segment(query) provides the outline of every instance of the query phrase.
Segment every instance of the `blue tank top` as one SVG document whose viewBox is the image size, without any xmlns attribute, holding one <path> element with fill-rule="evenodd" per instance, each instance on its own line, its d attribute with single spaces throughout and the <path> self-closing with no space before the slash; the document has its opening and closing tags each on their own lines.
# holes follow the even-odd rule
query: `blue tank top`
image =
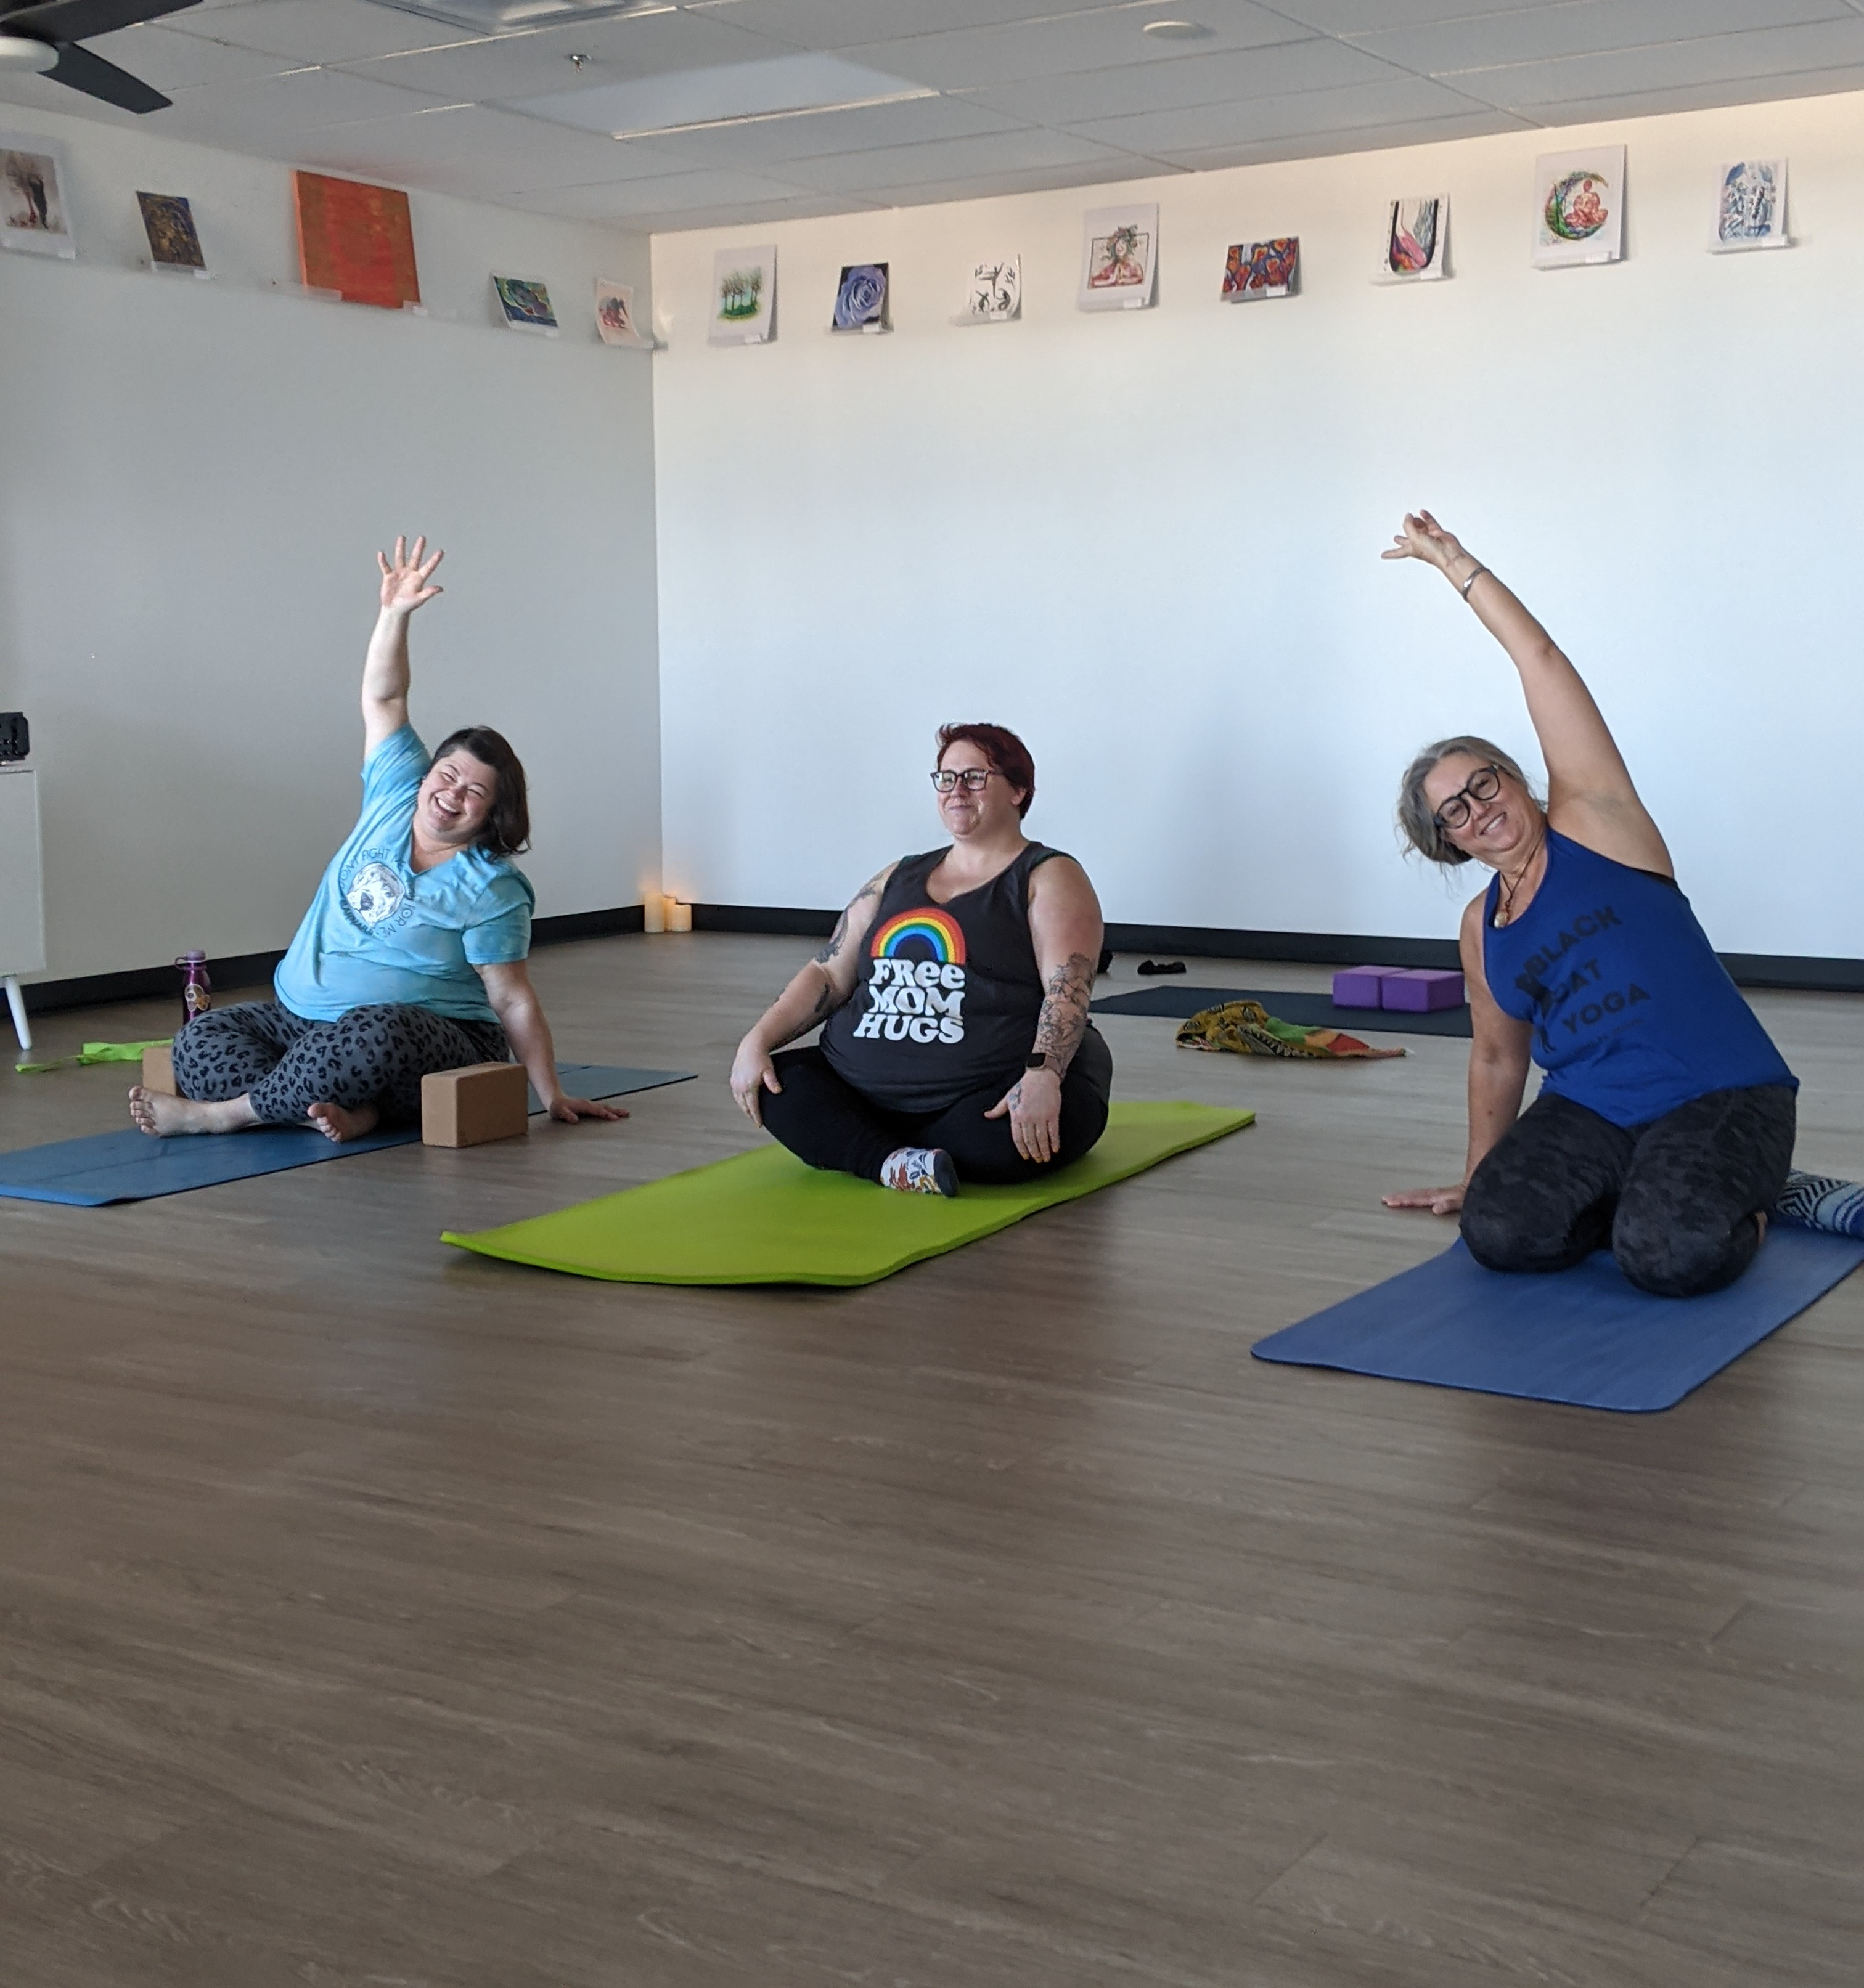
<svg viewBox="0 0 1864 1988">
<path fill-rule="evenodd" d="M 1505 1013 L 1534 1026 L 1533 1060 L 1546 1071 L 1544 1090 L 1588 1108 L 1621 1128 L 1645 1124 L 1711 1091 L 1778 1084 L 1797 1090 L 1798 1083 L 1719 961 L 1682 891 L 1672 881 L 1602 855 L 1549 828 L 1544 875 L 1531 903 L 1514 922 L 1494 925 L 1500 879 L 1492 879 L 1483 905 L 1483 966 L 1491 995 Z"/>
</svg>

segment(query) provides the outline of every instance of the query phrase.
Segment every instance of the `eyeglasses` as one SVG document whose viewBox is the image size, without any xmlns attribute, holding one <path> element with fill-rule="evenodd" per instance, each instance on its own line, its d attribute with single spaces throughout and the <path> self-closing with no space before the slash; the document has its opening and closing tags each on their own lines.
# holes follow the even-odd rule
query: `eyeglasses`
<svg viewBox="0 0 1864 1988">
<path fill-rule="evenodd" d="M 979 793 L 985 790 L 989 779 L 993 776 L 1003 777 L 996 769 L 971 769 L 962 770 L 940 769 L 932 773 L 930 777 L 936 791 L 941 794 L 950 793 L 961 785 L 968 793 Z"/>
<path fill-rule="evenodd" d="M 1446 799 L 1431 818 L 1435 826 L 1442 830 L 1459 830 L 1466 825 L 1471 816 L 1471 803 L 1486 803 L 1496 798 L 1500 790 L 1503 774 L 1498 766 L 1491 762 L 1477 769 L 1460 789 Z"/>
</svg>

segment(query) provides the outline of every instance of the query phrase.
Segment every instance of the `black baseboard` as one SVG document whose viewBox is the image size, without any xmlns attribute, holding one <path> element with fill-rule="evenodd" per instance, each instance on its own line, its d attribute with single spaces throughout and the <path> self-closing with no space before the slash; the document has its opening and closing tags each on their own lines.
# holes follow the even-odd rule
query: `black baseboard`
<svg viewBox="0 0 1864 1988">
<path fill-rule="evenodd" d="M 175 969 L 171 965 L 112 973 L 40 982 L 22 989 L 29 1015 L 115 1002 L 173 997 L 178 1005 L 181 981 Z M 641 932 L 643 928 L 643 908 L 638 905 L 535 918 L 531 932 L 534 946 Z M 284 952 L 279 950 L 209 959 L 207 970 L 215 988 L 229 989 L 268 985 Z"/>
<path fill-rule="evenodd" d="M 695 904 L 692 907 L 694 930 L 823 938 L 831 935 L 840 912 L 788 908 Z"/>
</svg>

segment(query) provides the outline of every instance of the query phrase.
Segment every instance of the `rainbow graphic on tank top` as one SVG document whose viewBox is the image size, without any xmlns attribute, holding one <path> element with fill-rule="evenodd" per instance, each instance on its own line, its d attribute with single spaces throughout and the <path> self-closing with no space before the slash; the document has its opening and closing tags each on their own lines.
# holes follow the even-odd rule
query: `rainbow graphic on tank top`
<svg viewBox="0 0 1864 1988">
<path fill-rule="evenodd" d="M 876 932 L 871 944 L 871 956 L 876 959 L 899 958 L 915 940 L 930 948 L 930 958 L 940 965 L 963 965 L 966 957 L 965 938 L 961 926 L 948 912 L 935 908 L 923 907 L 890 918 Z"/>
</svg>

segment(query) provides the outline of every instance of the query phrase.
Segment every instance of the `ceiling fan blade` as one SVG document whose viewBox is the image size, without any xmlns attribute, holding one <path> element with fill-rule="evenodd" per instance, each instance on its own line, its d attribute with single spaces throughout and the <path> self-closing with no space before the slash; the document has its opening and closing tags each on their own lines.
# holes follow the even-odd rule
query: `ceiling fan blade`
<svg viewBox="0 0 1864 1988">
<path fill-rule="evenodd" d="M 57 64 L 46 73 L 48 78 L 127 110 L 141 114 L 170 106 L 171 100 L 122 69 L 73 44 L 60 44 Z"/>
<path fill-rule="evenodd" d="M 155 19 L 199 3 L 198 0 L 36 0 L 22 6 L 0 5 L 0 18 L 6 30 L 59 42 L 81 41 Z"/>
</svg>

